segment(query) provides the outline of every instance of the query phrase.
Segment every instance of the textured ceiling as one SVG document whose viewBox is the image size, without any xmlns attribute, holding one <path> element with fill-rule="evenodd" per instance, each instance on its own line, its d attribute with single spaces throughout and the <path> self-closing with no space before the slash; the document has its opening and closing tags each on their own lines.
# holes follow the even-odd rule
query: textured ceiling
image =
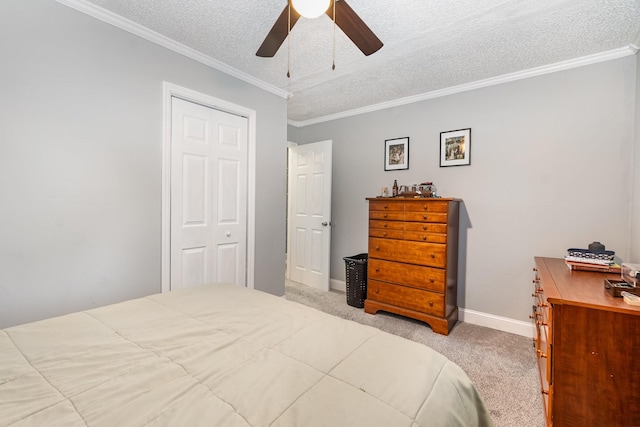
<svg viewBox="0 0 640 427">
<path fill-rule="evenodd" d="M 100 7 L 143 26 L 293 95 L 288 102 L 288 118 L 292 123 L 303 124 L 371 106 L 574 59 L 624 48 L 635 52 L 640 44 L 640 0 L 345 0 L 384 43 L 383 48 L 369 57 L 364 56 L 338 28 L 335 35 L 335 70 L 331 70 L 334 47 L 333 22 L 325 15 L 313 20 L 301 18 L 291 32 L 289 47 L 286 41 L 273 58 L 261 58 L 254 55 L 287 2 L 283 0 L 80 0 Z M 287 78 L 288 62 L 291 76 Z"/>
</svg>

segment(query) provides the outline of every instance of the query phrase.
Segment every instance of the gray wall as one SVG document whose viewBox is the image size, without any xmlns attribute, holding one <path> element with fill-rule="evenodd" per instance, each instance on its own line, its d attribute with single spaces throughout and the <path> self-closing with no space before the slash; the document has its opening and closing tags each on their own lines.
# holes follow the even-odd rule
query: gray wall
<svg viewBox="0 0 640 427">
<path fill-rule="evenodd" d="M 636 96 L 637 58 L 630 56 L 624 58 L 398 107 L 290 130 L 289 139 L 300 144 L 329 139 L 334 141 L 332 210 L 333 232 L 332 237 L 331 278 L 345 280 L 343 257 L 367 251 L 367 197 L 378 195 L 383 184 L 390 187 L 396 178 L 401 185 L 431 180 L 436 184 L 440 195 L 461 198 L 464 202 L 461 212 L 459 305 L 467 309 L 526 321 L 530 311 L 533 256 L 563 257 L 569 247 L 585 247 L 594 240 L 600 241 L 627 261 L 630 254 L 630 204 L 632 164 Z M 472 127 L 471 166 L 439 168 L 439 132 Z M 409 170 L 385 172 L 383 166 L 384 139 L 410 136 Z"/>
<path fill-rule="evenodd" d="M 633 184 L 632 200 L 633 204 L 631 220 L 631 256 L 628 260 L 635 263 L 640 263 L 640 54 L 636 54 L 636 84 L 635 91 L 636 95 L 635 112 L 635 134 Z"/>
<path fill-rule="evenodd" d="M 257 111 L 256 288 L 279 295 L 284 293 L 286 146 L 286 100 L 50 0 L 3 0 L 0 4 L 0 33 L 2 61 L 0 72 L 0 328 L 161 291 L 162 84 L 165 80 Z"/>
</svg>

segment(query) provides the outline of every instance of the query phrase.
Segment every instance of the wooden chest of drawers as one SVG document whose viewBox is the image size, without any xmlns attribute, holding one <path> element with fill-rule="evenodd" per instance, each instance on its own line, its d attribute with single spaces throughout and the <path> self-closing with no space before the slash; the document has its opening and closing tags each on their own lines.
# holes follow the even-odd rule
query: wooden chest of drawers
<svg viewBox="0 0 640 427">
<path fill-rule="evenodd" d="M 629 306 L 620 298 L 615 298 L 604 290 L 604 279 L 619 279 L 620 275 L 568 270 L 563 259 L 536 257 L 533 298 L 534 344 L 540 376 L 547 425 L 556 427 L 575 426 L 640 426 L 640 369 L 637 364 L 640 353 L 640 307 Z"/>
<path fill-rule="evenodd" d="M 420 320 L 429 324 L 435 332 L 447 335 L 458 319 L 457 290 L 459 200 L 447 198 L 421 199 L 385 198 L 369 198 L 368 288 L 365 303 L 365 312 L 373 314 L 380 310 L 394 313 Z"/>
</svg>

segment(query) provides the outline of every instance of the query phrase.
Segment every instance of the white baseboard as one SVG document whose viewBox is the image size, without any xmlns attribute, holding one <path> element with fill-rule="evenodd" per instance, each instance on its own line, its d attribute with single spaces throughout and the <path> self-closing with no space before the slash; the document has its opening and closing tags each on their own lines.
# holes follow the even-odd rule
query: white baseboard
<svg viewBox="0 0 640 427">
<path fill-rule="evenodd" d="M 459 308 L 459 321 L 468 322 L 468 323 L 518 335 L 532 338 L 534 331 L 531 323 L 485 313 L 463 308 Z M 330 289 L 339 291 L 346 292 L 346 282 L 334 279 L 330 279 Z"/>
<path fill-rule="evenodd" d="M 532 324 L 530 322 L 526 322 L 504 317 L 498 316 L 469 309 L 459 308 L 459 321 L 467 322 L 473 324 L 523 336 L 532 338 L 534 333 Z"/>
<path fill-rule="evenodd" d="M 346 292 L 346 282 L 344 281 L 334 279 L 330 279 L 330 289 L 339 291 L 344 292 Z"/>
</svg>

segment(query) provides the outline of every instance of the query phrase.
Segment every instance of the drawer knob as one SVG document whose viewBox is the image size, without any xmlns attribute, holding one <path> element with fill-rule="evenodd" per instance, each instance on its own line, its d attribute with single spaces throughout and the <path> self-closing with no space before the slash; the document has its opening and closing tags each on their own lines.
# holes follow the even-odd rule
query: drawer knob
<svg viewBox="0 0 640 427">
<path fill-rule="evenodd" d="M 378 272 L 381 270 L 379 268 L 375 268 L 375 271 Z"/>
<path fill-rule="evenodd" d="M 376 251 L 379 251 L 380 249 L 379 245 L 378 247 L 377 245 L 375 248 Z"/>
<path fill-rule="evenodd" d="M 428 205 L 425 204 L 423 207 L 423 208 L 425 211 L 428 210 Z"/>
<path fill-rule="evenodd" d="M 431 253 L 433 254 L 430 254 L 430 256 L 433 260 L 435 258 L 435 254 Z"/>
<path fill-rule="evenodd" d="M 383 228 L 387 228 L 388 224 L 386 223 L 384 223 L 383 226 Z"/>
<path fill-rule="evenodd" d="M 383 206 L 384 209 L 387 209 L 388 207 L 387 203 L 386 205 L 385 203 Z"/>
<path fill-rule="evenodd" d="M 429 303 L 428 303 L 430 307 L 433 307 L 433 303 L 434 305 L 433 301 L 429 301 Z"/>
<path fill-rule="evenodd" d="M 427 230 L 427 226 L 425 225 L 423 225 L 423 230 L 426 231 Z"/>
<path fill-rule="evenodd" d="M 434 283 L 435 281 L 436 280 L 432 277 L 429 278 L 430 283 Z"/>
<path fill-rule="evenodd" d="M 422 240 L 426 241 L 427 240 L 427 236 L 425 235 L 423 235 L 422 238 Z"/>
<path fill-rule="evenodd" d="M 387 218 L 387 213 L 384 213 L 383 216 L 385 218 Z"/>
<path fill-rule="evenodd" d="M 377 295 L 379 293 L 379 289 L 375 289 L 374 291 Z"/>
<path fill-rule="evenodd" d="M 383 232 L 383 236 L 386 237 L 387 237 L 387 232 L 385 232 L 387 231 Z"/>
<path fill-rule="evenodd" d="M 427 220 L 428 216 L 427 215 L 423 215 L 423 219 L 426 220 Z"/>
</svg>

